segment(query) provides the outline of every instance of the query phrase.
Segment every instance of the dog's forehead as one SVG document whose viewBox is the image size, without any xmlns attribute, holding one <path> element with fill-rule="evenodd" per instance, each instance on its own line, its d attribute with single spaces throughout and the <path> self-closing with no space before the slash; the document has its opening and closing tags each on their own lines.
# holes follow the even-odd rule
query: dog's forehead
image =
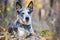
<svg viewBox="0 0 60 40">
<path fill-rule="evenodd" d="M 20 12 L 29 12 L 29 8 L 22 8 L 21 7 Z"/>
</svg>

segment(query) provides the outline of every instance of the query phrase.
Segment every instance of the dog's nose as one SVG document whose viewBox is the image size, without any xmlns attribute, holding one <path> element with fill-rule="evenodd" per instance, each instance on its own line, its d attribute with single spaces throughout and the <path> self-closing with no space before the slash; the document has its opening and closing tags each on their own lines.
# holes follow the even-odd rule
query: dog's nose
<svg viewBox="0 0 60 40">
<path fill-rule="evenodd" d="M 29 21 L 29 17 L 27 17 L 25 18 L 27 22 Z"/>
</svg>

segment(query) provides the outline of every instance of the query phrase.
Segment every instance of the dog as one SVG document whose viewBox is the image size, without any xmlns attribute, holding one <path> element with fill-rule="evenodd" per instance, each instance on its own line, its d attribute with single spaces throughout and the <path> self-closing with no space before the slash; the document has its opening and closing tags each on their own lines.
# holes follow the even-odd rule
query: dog
<svg viewBox="0 0 60 40">
<path fill-rule="evenodd" d="M 20 36 L 24 36 L 25 34 L 24 35 L 25 32 L 28 33 L 26 37 L 27 38 L 32 36 L 33 33 L 34 35 L 34 31 L 32 27 L 32 23 L 30 22 L 32 22 L 32 18 L 33 6 L 33 2 L 31 1 L 28 6 L 29 7 L 24 8 L 26 7 L 22 7 L 22 5 L 18 2 L 16 2 L 16 6 L 17 14 L 17 18 L 14 22 L 10 24 L 10 26 L 8 30 L 9 33 L 12 33 L 13 31 L 14 35 L 18 35 L 20 38 Z"/>
</svg>

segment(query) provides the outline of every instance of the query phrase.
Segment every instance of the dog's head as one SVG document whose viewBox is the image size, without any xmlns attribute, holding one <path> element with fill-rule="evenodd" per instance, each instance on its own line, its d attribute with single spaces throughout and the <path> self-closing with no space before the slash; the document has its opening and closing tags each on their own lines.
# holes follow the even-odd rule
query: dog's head
<svg viewBox="0 0 60 40">
<path fill-rule="evenodd" d="M 18 1 L 16 4 L 17 14 L 18 12 L 18 17 L 19 21 L 23 24 L 31 24 L 31 15 L 33 14 L 31 14 L 33 10 L 33 2 L 30 2 L 27 8 L 23 7 L 22 6 Z"/>
</svg>

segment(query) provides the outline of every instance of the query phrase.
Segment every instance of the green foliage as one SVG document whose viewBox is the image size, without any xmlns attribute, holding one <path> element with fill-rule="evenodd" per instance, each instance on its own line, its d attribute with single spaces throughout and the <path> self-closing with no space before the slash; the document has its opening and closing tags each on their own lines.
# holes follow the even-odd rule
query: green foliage
<svg viewBox="0 0 60 40">
<path fill-rule="evenodd" d="M 41 33 L 42 36 L 45 36 L 47 31 L 48 30 L 42 30 Z"/>
<path fill-rule="evenodd" d="M 45 30 L 45 29 L 41 31 L 41 36 L 52 36 L 53 34 L 54 33 L 48 30 Z"/>
<path fill-rule="evenodd" d="M 5 26 L 6 23 L 5 20 L 1 20 L 0 22 L 0 26 Z"/>
<path fill-rule="evenodd" d="M 9 12 L 7 12 L 2 15 L 5 17 L 0 20 L 0 26 L 5 26 L 6 22 L 5 19 L 8 15 Z"/>
</svg>

